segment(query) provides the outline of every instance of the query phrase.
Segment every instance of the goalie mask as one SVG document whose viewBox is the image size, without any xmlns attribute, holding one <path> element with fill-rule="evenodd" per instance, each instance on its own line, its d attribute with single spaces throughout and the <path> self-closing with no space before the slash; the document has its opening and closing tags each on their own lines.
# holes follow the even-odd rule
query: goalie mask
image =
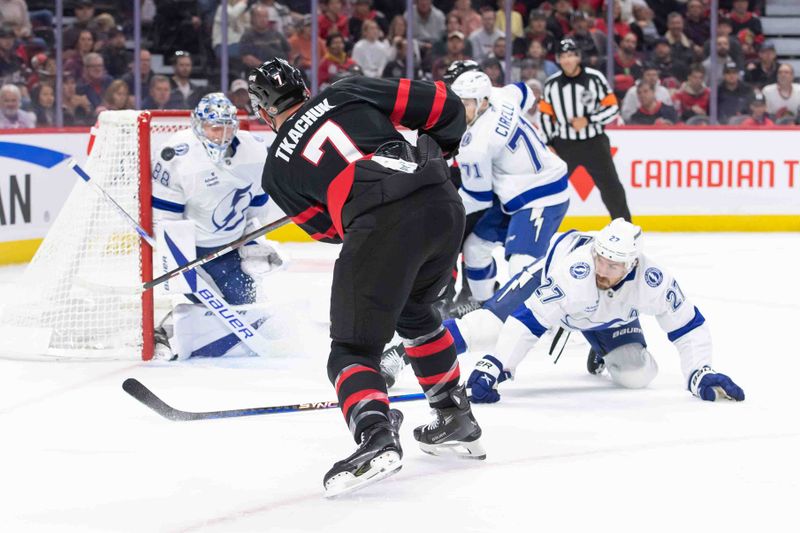
<svg viewBox="0 0 800 533">
<path fill-rule="evenodd" d="M 218 163 L 223 160 L 227 151 L 238 131 L 239 125 L 237 114 L 237 109 L 223 93 L 212 93 L 203 97 L 191 114 L 191 125 L 194 133 L 203 145 L 208 155 L 213 162 Z"/>
</svg>

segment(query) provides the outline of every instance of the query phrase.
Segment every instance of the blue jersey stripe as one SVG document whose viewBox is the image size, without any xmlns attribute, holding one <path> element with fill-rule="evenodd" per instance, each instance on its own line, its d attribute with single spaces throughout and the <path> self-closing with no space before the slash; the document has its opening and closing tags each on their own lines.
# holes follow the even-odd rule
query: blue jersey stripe
<svg viewBox="0 0 800 533">
<path fill-rule="evenodd" d="M 153 196 L 152 199 L 152 206 L 153 208 L 175 213 L 183 213 L 185 208 L 186 207 L 182 204 L 169 201 Z"/>
<path fill-rule="evenodd" d="M 705 319 L 696 306 L 694 309 L 695 313 L 693 318 L 685 325 L 673 331 L 668 333 L 668 339 L 672 342 L 674 342 L 693 330 L 705 323 Z"/>
<path fill-rule="evenodd" d="M 479 201 L 486 202 L 491 202 L 493 199 L 493 191 L 472 191 L 467 189 L 462 186 L 461 189 L 467 194 L 473 198 Z"/>
<path fill-rule="evenodd" d="M 473 280 L 483 280 L 490 279 L 496 276 L 497 272 L 496 262 L 493 258 L 491 264 L 486 267 L 482 268 L 473 268 L 467 267 L 466 272 L 467 278 Z"/>
<path fill-rule="evenodd" d="M 259 207 L 263 206 L 269 201 L 269 197 L 267 193 L 255 196 L 251 199 L 250 206 L 253 207 Z"/>
<path fill-rule="evenodd" d="M 568 176 L 565 174 L 561 179 L 551 183 L 529 189 L 513 198 L 503 205 L 503 208 L 506 213 L 513 213 L 524 207 L 529 203 L 535 200 L 548 196 L 560 193 L 566 190 L 568 186 Z"/>
<path fill-rule="evenodd" d="M 511 315 L 522 323 L 531 333 L 537 337 L 543 336 L 548 329 L 544 326 L 536 319 L 531 310 L 524 305 L 520 305 Z"/>
</svg>

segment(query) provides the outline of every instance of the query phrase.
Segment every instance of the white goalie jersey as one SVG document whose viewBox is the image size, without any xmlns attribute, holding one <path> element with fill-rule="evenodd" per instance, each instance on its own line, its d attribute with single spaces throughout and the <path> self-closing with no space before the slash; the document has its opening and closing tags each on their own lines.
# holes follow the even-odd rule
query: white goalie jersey
<svg viewBox="0 0 800 533">
<path fill-rule="evenodd" d="M 262 138 L 245 131 L 239 131 L 231 144 L 229 156 L 216 164 L 208 157 L 203 146 L 191 129 L 186 129 L 171 136 L 160 149 L 152 168 L 154 221 L 156 225 L 162 220 L 188 219 L 195 222 L 197 246 L 207 248 L 225 245 L 244 235 L 247 220 L 258 214 L 269 200 L 261 184 L 264 163 L 268 152 L 268 146 Z"/>
<path fill-rule="evenodd" d="M 567 165 L 562 159 L 548 149 L 535 128 L 522 116 L 519 105 L 499 91 L 493 91 L 490 100 L 490 107 L 465 131 L 456 159 L 460 168 L 462 185 L 459 191 L 469 214 L 492 206 L 493 194 L 501 201 L 504 212 L 511 214 L 524 208 L 557 205 L 568 200 L 567 183 Z"/>
<path fill-rule="evenodd" d="M 591 249 L 592 234 L 570 231 L 554 241 L 545 257 L 538 265 L 541 269 L 541 283 L 530 298 L 508 318 L 500 334 L 495 355 L 513 375 L 515 367 L 545 332 L 559 326 L 572 331 L 604 330 L 621 327 L 637 319 L 641 315 L 653 315 L 680 353 L 682 370 L 687 380 L 693 371 L 711 363 L 711 337 L 703 316 L 685 295 L 672 275 L 645 255 L 640 255 L 638 263 L 624 279 L 611 289 L 601 290 L 596 285 L 594 260 Z"/>
</svg>

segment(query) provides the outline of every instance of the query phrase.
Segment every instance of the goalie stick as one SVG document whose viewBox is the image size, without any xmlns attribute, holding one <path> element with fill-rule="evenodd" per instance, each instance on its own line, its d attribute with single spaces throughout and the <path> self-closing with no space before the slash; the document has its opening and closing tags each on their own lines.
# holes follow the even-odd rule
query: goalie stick
<svg viewBox="0 0 800 533">
<path fill-rule="evenodd" d="M 332 409 L 339 407 L 339 403 L 334 401 L 328 401 L 304 403 L 276 406 L 257 407 L 205 412 L 183 411 L 172 407 L 163 401 L 143 384 L 134 378 L 127 378 L 122 385 L 123 390 L 140 402 L 165 418 L 174 421 L 186 421 L 229 418 L 302 411 Z M 421 393 L 389 396 L 389 400 L 394 403 L 426 399 L 425 394 Z"/>
</svg>

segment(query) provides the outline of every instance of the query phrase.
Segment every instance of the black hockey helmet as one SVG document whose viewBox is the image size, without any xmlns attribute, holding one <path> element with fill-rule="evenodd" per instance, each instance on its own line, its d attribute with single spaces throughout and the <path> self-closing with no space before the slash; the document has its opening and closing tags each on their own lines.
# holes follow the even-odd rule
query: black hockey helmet
<svg viewBox="0 0 800 533">
<path fill-rule="evenodd" d="M 570 38 L 565 38 L 560 41 L 557 50 L 557 55 L 568 52 L 573 52 L 580 55 L 580 50 L 574 40 Z"/>
<path fill-rule="evenodd" d="M 479 70 L 479 64 L 473 60 L 457 60 L 450 64 L 443 75 L 443 81 L 449 86 L 462 74 L 469 71 Z"/>
<path fill-rule="evenodd" d="M 265 121 L 270 122 L 279 114 L 297 104 L 305 102 L 309 97 L 309 93 L 300 70 L 289 64 L 285 59 L 276 57 L 251 70 L 248 76 L 248 89 L 253 108 Z"/>
</svg>

